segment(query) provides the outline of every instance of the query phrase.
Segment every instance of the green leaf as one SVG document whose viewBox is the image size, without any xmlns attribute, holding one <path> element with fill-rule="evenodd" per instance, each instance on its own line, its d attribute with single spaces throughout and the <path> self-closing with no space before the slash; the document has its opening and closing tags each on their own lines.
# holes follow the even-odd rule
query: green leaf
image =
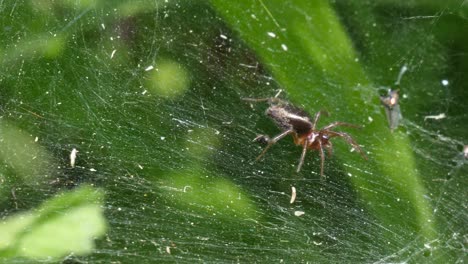
<svg viewBox="0 0 468 264">
<path fill-rule="evenodd" d="M 212 4 L 241 37 L 255 52 L 294 103 L 305 106 L 312 113 L 322 109 L 328 109 L 332 114 L 333 119 L 365 125 L 362 130 L 350 133 L 368 152 L 369 162 L 360 159 L 355 153 L 347 153 L 346 148 L 338 147 L 339 156 L 342 162 L 356 164 L 344 168 L 360 198 L 360 202 L 372 211 L 374 215 L 389 232 L 385 235 L 390 239 L 393 235 L 417 234 L 427 241 L 433 241 L 437 237 L 436 224 L 432 213 L 433 209 L 427 200 L 422 198 L 428 193 L 422 181 L 415 159 L 409 136 L 401 131 L 391 133 L 384 115 L 375 110 L 380 108 L 376 87 L 381 85 L 372 83 L 364 68 L 349 36 L 332 6 L 326 1 L 294 1 L 294 5 L 280 1 L 233 1 L 211 0 Z M 374 191 L 383 186 L 384 190 Z M 408 221 L 416 223 L 408 226 Z M 413 238 L 407 237 L 409 243 Z"/>
<path fill-rule="evenodd" d="M 69 254 L 80 255 L 85 255 L 94 251 L 94 239 L 103 235 L 106 231 L 107 225 L 103 215 L 102 204 L 103 196 L 102 192 L 90 187 L 81 187 L 81 188 L 69 193 L 62 194 L 46 202 L 36 210 L 11 216 L 0 223 L 0 258 L 4 259 L 21 257 L 38 260 L 55 259 L 61 258 Z"/>
<path fill-rule="evenodd" d="M 53 162 L 50 154 L 47 150 L 37 143 L 33 137 L 11 123 L 4 120 L 0 120 L 0 164 L 6 164 L 0 170 L 1 171 L 7 168 L 12 169 L 19 178 L 30 184 L 38 184 L 50 171 L 47 167 Z M 4 185 L 0 186 L 0 191 L 4 191 Z"/>
</svg>

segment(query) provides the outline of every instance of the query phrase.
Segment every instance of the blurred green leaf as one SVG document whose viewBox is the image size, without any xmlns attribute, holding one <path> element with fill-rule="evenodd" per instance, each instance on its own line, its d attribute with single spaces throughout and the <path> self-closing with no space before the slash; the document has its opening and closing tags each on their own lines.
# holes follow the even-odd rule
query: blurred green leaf
<svg viewBox="0 0 468 264">
<path fill-rule="evenodd" d="M 37 184 L 43 180 L 43 176 L 48 174 L 49 170 L 48 166 L 50 166 L 53 162 L 51 155 L 44 147 L 37 143 L 36 139 L 11 123 L 4 120 L 0 120 L 0 164 L 5 165 L 0 167 L 0 172 L 10 169 L 14 170 L 16 176 L 29 184 Z M 0 192 L 5 190 L 5 188 L 9 186 L 5 184 L 0 186 Z"/>
<path fill-rule="evenodd" d="M 0 223 L 0 258 L 6 259 L 22 257 L 31 259 L 42 260 L 49 260 L 58 259 L 70 254 L 77 255 L 84 255 L 93 252 L 95 246 L 93 240 L 103 235 L 106 231 L 107 225 L 103 215 L 102 205 L 103 199 L 103 193 L 91 187 L 82 187 L 72 192 L 62 194 L 46 202 L 36 209 L 30 212 L 25 212 L 9 217 Z"/>
</svg>

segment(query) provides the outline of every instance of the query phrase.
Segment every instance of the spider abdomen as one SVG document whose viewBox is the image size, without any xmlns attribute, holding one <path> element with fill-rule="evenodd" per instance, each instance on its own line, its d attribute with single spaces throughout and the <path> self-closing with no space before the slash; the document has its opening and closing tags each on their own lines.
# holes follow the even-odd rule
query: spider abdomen
<svg viewBox="0 0 468 264">
<path fill-rule="evenodd" d="M 283 130 L 287 130 L 291 129 L 298 134 L 301 135 L 309 133 L 311 129 L 311 124 L 310 119 L 306 116 L 299 115 L 299 113 L 295 113 L 300 110 L 292 111 L 296 108 L 288 108 L 280 106 L 274 105 L 266 109 L 266 114 L 275 122 L 277 126 Z"/>
</svg>

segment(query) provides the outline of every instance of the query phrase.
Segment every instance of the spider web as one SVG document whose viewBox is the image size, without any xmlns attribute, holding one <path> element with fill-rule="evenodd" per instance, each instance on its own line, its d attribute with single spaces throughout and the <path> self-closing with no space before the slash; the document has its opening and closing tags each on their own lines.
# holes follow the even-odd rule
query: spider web
<svg viewBox="0 0 468 264">
<path fill-rule="evenodd" d="M 11 133 L 28 143 L 15 145 L 16 150 L 31 148 L 38 153 L 20 162 L 2 152 L 0 156 L 0 205 L 2 219 L 33 208 L 60 192 L 86 183 L 106 190 L 105 216 L 109 224 L 107 236 L 98 239 L 95 252 L 88 256 L 69 256 L 64 260 L 94 263 L 215 262 L 295 262 L 308 263 L 351 262 L 401 263 L 422 261 L 461 263 L 465 260 L 467 235 L 466 188 L 467 165 L 462 153 L 468 122 L 466 75 L 467 51 L 462 37 L 455 38 L 454 33 L 442 28 L 458 23 L 467 26 L 465 2 L 423 8 L 390 2 L 374 3 L 362 2 L 358 7 L 340 1 L 334 5 L 376 87 L 376 99 L 381 88 L 392 88 L 399 77 L 402 119 L 397 133 L 406 133 L 410 139 L 423 185 L 428 189 L 424 198 L 432 206 L 438 237 L 430 242 L 417 234 L 398 233 L 377 219 L 360 198 L 350 181 L 353 175 L 345 171 L 348 167 L 369 174 L 364 161 L 340 159 L 339 151 L 325 161 L 325 179 L 320 177 L 319 153 L 308 152 L 301 173 L 295 173 L 301 150 L 287 138 L 274 145 L 260 162 L 253 162 L 263 147 L 251 141 L 258 134 L 276 135 L 280 132 L 264 114 L 267 104 L 248 104 L 241 97 L 273 97 L 282 87 L 266 69 L 277 65 L 263 65 L 257 56 L 207 3 L 188 1 L 148 1 L 87 4 L 83 2 L 37 3 L 26 1 L 1 1 L 0 6 L 2 32 L 0 55 L 2 66 L 0 73 L 0 133 Z M 372 23 L 384 24 L 385 36 L 369 43 L 363 30 L 372 27 Z M 374 21 L 347 13 L 348 8 L 372 10 L 380 20 Z M 375 192 L 385 196 L 385 181 L 375 181 Z M 384 115 L 383 106 L 376 104 L 371 111 L 376 115 Z M 75 166 L 70 166 L 70 152 L 78 149 Z M 375 51 L 379 45 L 389 48 L 384 57 Z M 332 116 L 321 119 L 319 127 L 335 121 Z M 405 225 L 412 226 L 417 224 L 403 215 Z M 363 146 L 369 156 L 374 152 L 373 146 Z M 297 196 L 291 204 L 292 186 L 296 189 Z M 408 203 L 402 197 L 390 197 L 402 203 Z M 323 81 L 331 87 L 336 84 L 331 79 Z M 351 134 L 360 132 L 343 129 Z M 403 66 L 408 70 L 401 76 Z M 346 146 L 338 140 L 334 144 Z"/>
</svg>

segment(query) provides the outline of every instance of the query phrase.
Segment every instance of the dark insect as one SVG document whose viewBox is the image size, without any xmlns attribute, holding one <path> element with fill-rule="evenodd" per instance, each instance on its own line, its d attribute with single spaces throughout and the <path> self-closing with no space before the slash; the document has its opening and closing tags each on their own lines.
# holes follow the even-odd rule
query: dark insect
<svg viewBox="0 0 468 264">
<path fill-rule="evenodd" d="M 323 111 L 316 112 L 312 122 L 310 115 L 302 109 L 296 107 L 278 98 L 274 97 L 272 98 L 264 98 L 260 99 L 244 98 L 243 100 L 254 102 L 268 102 L 270 105 L 265 114 L 270 117 L 283 132 L 270 139 L 267 135 L 259 135 L 253 140 L 267 144 L 267 145 L 260 155 L 256 159 L 257 162 L 266 152 L 271 146 L 286 136 L 291 134 L 296 145 L 302 145 L 302 152 L 296 172 L 299 172 L 304 162 L 307 149 L 312 150 L 319 150 L 321 159 L 321 177 L 323 175 L 325 156 L 324 151 L 325 148 L 330 156 L 332 153 L 332 144 L 330 139 L 334 137 L 341 137 L 356 150 L 366 159 L 368 159 L 360 147 L 348 133 L 333 131 L 332 128 L 339 126 L 344 126 L 356 128 L 360 128 L 359 126 L 342 122 L 334 122 L 320 129 L 316 129 L 316 125 L 319 119 L 322 114 L 328 115 L 328 113 Z"/>
<path fill-rule="evenodd" d="M 384 105 L 386 114 L 390 129 L 393 132 L 394 129 L 397 128 L 402 117 L 399 104 L 399 90 L 393 90 L 389 89 L 387 95 L 385 96 L 381 96 L 380 99 L 381 103 Z"/>
</svg>

